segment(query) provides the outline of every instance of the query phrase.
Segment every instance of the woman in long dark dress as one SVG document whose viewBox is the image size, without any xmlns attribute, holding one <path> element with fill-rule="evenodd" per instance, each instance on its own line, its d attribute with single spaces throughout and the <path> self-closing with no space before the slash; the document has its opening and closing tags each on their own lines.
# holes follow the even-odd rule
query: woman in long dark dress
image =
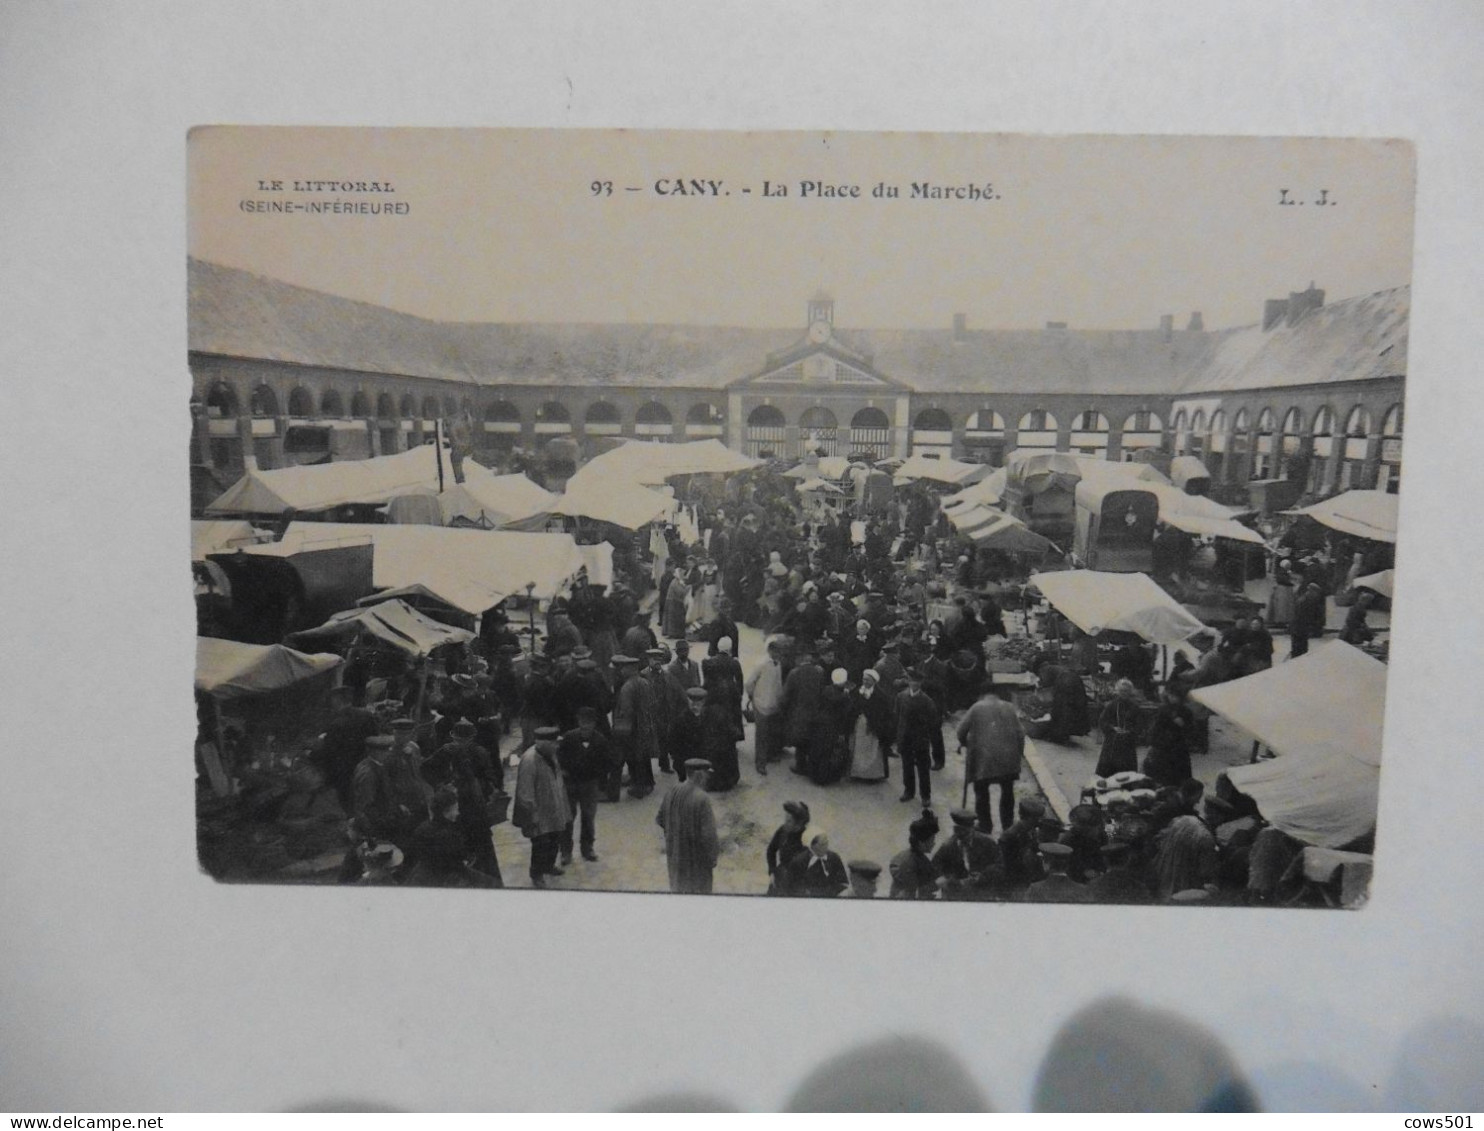
<svg viewBox="0 0 1484 1131">
<path fill-rule="evenodd" d="M 1183 694 L 1166 687 L 1162 693 L 1162 702 L 1151 727 L 1150 748 L 1144 759 L 1143 773 L 1163 785 L 1178 787 L 1192 777 L 1190 742 L 1194 724 L 1192 712 L 1185 702 Z"/>
<path fill-rule="evenodd" d="M 810 779 L 817 785 L 828 785 L 840 780 L 848 770 L 851 758 L 848 740 L 854 717 L 854 699 L 844 668 L 837 668 L 831 675 L 831 681 L 821 692 L 819 706 L 810 726 L 806 767 Z"/>
<path fill-rule="evenodd" d="M 1096 776 L 1107 777 L 1117 773 L 1137 770 L 1137 756 L 1139 712 L 1134 684 L 1126 679 L 1120 679 L 1115 685 L 1113 698 L 1106 704 L 1100 716 L 1098 725 L 1103 737 L 1101 752 L 1095 771 Z"/>
<path fill-rule="evenodd" d="M 708 693 L 702 715 L 702 728 L 703 738 L 701 756 L 712 764 L 712 772 L 708 788 L 710 792 L 725 792 L 735 786 L 740 779 L 733 706 L 728 693 L 729 684 L 724 681 L 707 688 Z"/>
</svg>

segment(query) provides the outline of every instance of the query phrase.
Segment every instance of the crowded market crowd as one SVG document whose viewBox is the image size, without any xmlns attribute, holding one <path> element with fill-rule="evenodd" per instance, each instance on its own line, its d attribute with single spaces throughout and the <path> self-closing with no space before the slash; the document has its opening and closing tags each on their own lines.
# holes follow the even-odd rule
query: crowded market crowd
<svg viewBox="0 0 1484 1131">
<path fill-rule="evenodd" d="M 671 891 L 710 892 L 722 849 L 716 810 L 739 785 L 792 774 L 816 787 L 877 788 L 882 819 L 900 824 L 900 849 L 888 859 L 841 858 L 831 843 L 848 844 L 850 829 L 814 830 L 806 801 L 787 800 L 778 829 L 755 861 L 757 892 L 780 896 L 1062 902 L 1264 902 L 1275 898 L 1300 846 L 1264 823 L 1241 794 L 1194 780 L 1190 757 L 1207 743 L 1207 714 L 1187 701 L 1190 690 L 1272 667 L 1275 628 L 1288 630 L 1294 656 L 1323 631 L 1327 596 L 1338 591 L 1329 549 L 1308 555 L 1273 546 L 1274 595 L 1266 611 L 1240 617 L 1203 652 L 1182 653 L 1161 673 L 1156 649 L 1134 638 L 1088 636 L 1056 621 L 1024 586 L 1035 561 L 978 547 L 954 533 L 930 485 L 900 487 L 881 505 L 804 506 L 790 480 L 767 468 L 728 476 L 687 494 L 684 521 L 617 538 L 613 585 L 578 583 L 544 609 L 502 605 L 484 618 L 478 638 L 418 665 L 356 644 L 311 761 L 349 819 L 341 883 L 502 887 L 513 861 L 498 859 L 491 829 L 510 820 L 529 843 L 528 876 L 534 888 L 597 859 L 605 805 L 648 805 L 664 840 Z M 1094 733 L 1100 741 L 1091 789 L 1060 819 L 1038 793 L 1017 793 L 1027 739 L 1061 745 Z M 933 802 L 951 752 L 964 761 L 962 797 L 949 796 L 945 822 Z M 1362 639 L 1370 598 L 1361 596 L 1341 638 Z M 763 645 L 743 664 L 744 624 Z M 604 841 L 605 854 L 634 850 Z"/>
</svg>

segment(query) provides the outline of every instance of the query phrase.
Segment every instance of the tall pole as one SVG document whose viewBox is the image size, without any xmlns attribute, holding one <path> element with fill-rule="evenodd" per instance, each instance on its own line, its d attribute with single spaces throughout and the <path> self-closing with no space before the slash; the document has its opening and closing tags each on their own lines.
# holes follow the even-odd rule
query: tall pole
<svg viewBox="0 0 1484 1131">
<path fill-rule="evenodd" d="M 444 490 L 444 475 L 442 455 L 442 418 L 435 420 L 435 448 L 437 460 L 438 480 L 440 495 Z"/>
</svg>

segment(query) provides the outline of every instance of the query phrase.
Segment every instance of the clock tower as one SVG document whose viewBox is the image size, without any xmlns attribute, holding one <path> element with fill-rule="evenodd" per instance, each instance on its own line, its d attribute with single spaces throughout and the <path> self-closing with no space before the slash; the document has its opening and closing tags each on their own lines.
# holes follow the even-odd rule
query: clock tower
<svg viewBox="0 0 1484 1131">
<path fill-rule="evenodd" d="M 830 339 L 832 333 L 834 301 L 821 290 L 808 302 L 807 315 L 808 336 L 811 343 L 822 344 Z"/>
</svg>

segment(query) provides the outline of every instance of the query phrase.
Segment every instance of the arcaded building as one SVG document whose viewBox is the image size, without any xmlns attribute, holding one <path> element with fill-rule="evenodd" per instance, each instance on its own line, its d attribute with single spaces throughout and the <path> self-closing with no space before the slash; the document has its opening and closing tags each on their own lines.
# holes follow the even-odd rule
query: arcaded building
<svg viewBox="0 0 1484 1131">
<path fill-rule="evenodd" d="M 1129 460 L 1140 448 L 1201 455 L 1218 485 L 1231 489 L 1253 479 L 1291 478 L 1320 496 L 1347 488 L 1396 489 L 1399 480 L 1410 295 L 1407 287 L 1327 303 L 1315 287 L 1264 303 L 1252 326 L 1207 330 L 1196 313 L 1180 329 L 1168 314 L 1146 330 L 1083 330 L 1052 322 L 1041 329 L 981 329 L 950 313 L 941 329 L 861 329 L 837 320 L 834 300 L 821 294 L 802 304 L 800 324 L 776 329 L 674 325 L 452 323 L 435 321 L 195 260 L 190 263 L 189 361 L 193 382 L 193 469 L 202 492 L 225 488 L 247 468 L 372 456 L 425 442 L 440 419 L 469 430 L 478 456 L 492 463 L 517 448 L 534 452 L 554 437 L 571 437 L 585 452 L 612 436 L 668 441 L 715 437 L 748 454 L 792 458 L 807 450 L 903 456 L 922 450 L 995 464 L 1012 448 L 1045 447 Z"/>
</svg>

